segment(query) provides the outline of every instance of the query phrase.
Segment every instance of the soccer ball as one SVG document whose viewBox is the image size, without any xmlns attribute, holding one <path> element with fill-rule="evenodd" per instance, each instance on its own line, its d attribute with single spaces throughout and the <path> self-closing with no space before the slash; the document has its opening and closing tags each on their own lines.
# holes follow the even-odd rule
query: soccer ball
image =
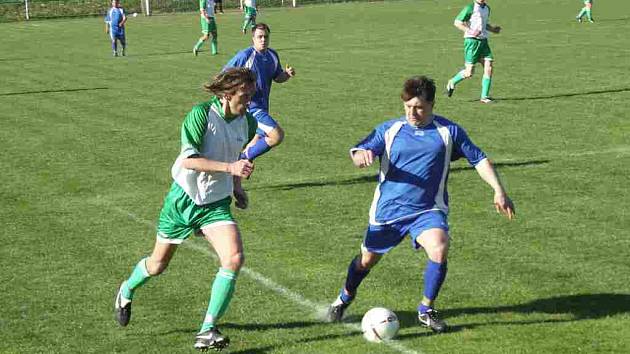
<svg viewBox="0 0 630 354">
<path fill-rule="evenodd" d="M 379 342 L 391 339 L 395 337 L 400 327 L 399 321 L 395 313 L 389 309 L 377 307 L 378 308 L 373 308 L 366 312 L 362 320 L 361 325 L 364 338 L 371 342 Z"/>
<path fill-rule="evenodd" d="M 137 17 L 138 15 L 135 11 L 132 15 L 133 17 Z"/>
</svg>

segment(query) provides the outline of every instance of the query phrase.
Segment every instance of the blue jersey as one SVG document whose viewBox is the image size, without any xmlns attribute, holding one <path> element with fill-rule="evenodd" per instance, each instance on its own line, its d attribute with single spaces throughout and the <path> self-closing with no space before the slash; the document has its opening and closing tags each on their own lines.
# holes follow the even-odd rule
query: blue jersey
<svg viewBox="0 0 630 354">
<path fill-rule="evenodd" d="M 443 117 L 434 116 L 434 120 L 426 126 L 420 128 L 410 125 L 404 117 L 388 121 L 380 125 L 367 137 L 353 148 L 351 152 L 358 150 L 370 150 L 380 158 L 380 169 L 379 180 L 370 210 L 370 225 L 384 225 L 414 217 L 431 210 L 439 210 L 448 214 L 448 201 L 447 184 L 450 162 L 465 157 L 471 165 L 475 165 L 487 157 L 468 137 L 464 129 Z"/>
<path fill-rule="evenodd" d="M 121 8 L 113 7 L 109 9 L 105 18 L 105 22 L 109 25 L 111 35 L 124 35 L 124 27 L 120 27 L 120 23 L 121 23 L 124 17 L 124 10 Z"/>
<path fill-rule="evenodd" d="M 283 71 L 278 55 L 274 50 L 269 48 L 262 53 L 257 52 L 252 46 L 237 53 L 226 65 L 224 69 L 231 67 L 242 67 L 249 68 L 257 74 L 256 91 L 251 101 L 250 106 L 251 110 L 256 108 L 268 111 L 269 107 L 269 98 L 271 89 L 272 81 L 280 75 Z"/>
</svg>

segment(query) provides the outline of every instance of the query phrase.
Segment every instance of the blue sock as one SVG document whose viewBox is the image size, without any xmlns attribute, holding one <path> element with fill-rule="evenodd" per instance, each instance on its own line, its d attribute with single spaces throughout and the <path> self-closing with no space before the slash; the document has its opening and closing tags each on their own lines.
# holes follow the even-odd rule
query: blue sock
<svg viewBox="0 0 630 354">
<path fill-rule="evenodd" d="M 354 298 L 357 289 L 365 277 L 369 274 L 369 270 L 361 271 L 357 270 L 357 265 L 361 256 L 358 256 L 353 259 L 348 268 L 346 281 L 345 285 L 345 289 L 350 295 L 345 294 L 342 288 L 341 297 L 343 302 L 348 303 Z"/>
<path fill-rule="evenodd" d="M 435 300 L 445 279 L 447 272 L 447 261 L 442 263 L 438 263 L 428 260 L 426 268 L 424 274 L 424 296 L 431 300 Z"/>
<path fill-rule="evenodd" d="M 263 137 L 261 137 L 254 145 L 249 147 L 245 152 L 246 158 L 251 161 L 252 161 L 257 157 L 263 154 L 269 150 L 270 150 L 270 146 L 267 143 Z"/>
</svg>

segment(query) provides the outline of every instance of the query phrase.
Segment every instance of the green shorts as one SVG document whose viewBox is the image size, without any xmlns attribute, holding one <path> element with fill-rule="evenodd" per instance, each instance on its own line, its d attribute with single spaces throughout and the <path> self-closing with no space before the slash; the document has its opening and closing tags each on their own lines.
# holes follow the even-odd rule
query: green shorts
<svg viewBox="0 0 630 354">
<path fill-rule="evenodd" d="M 465 38 L 464 43 L 464 49 L 465 63 L 470 64 L 474 64 L 481 61 L 481 59 L 486 60 L 493 60 L 492 52 L 488 44 L 488 40 L 486 39 Z"/>
<path fill-rule="evenodd" d="M 257 11 L 255 7 L 244 6 L 244 14 L 245 18 L 255 18 L 257 14 Z"/>
<path fill-rule="evenodd" d="M 178 184 L 173 183 L 169 192 L 165 198 L 162 209 L 159 216 L 157 237 L 159 242 L 177 244 L 182 243 L 193 232 L 211 224 L 221 225 L 236 224 L 230 210 L 231 197 L 227 197 L 218 201 L 205 205 L 196 205 Z"/>
<path fill-rule="evenodd" d="M 210 22 L 207 22 L 205 18 L 201 17 L 200 19 L 201 31 L 204 34 L 209 34 L 213 32 L 215 32 L 216 34 L 217 28 L 216 23 L 214 17 L 210 17 Z"/>
</svg>

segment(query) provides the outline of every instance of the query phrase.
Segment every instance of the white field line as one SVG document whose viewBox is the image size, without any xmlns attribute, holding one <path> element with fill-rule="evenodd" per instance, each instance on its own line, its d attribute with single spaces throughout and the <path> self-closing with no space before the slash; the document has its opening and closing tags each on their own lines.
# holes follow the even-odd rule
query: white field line
<svg viewBox="0 0 630 354">
<path fill-rule="evenodd" d="M 323 321 L 329 304 L 317 303 L 307 299 L 302 295 L 287 288 L 277 283 L 258 272 L 246 267 L 242 267 L 240 272 L 245 274 L 257 282 L 280 295 L 302 306 L 310 308 L 314 313 L 316 318 Z M 148 221 L 139 217 L 132 213 L 117 207 L 106 201 L 99 199 L 97 202 L 101 205 L 108 207 L 110 209 L 128 217 L 134 221 L 147 226 L 155 231 L 155 225 Z M 205 254 L 217 260 L 217 256 L 206 247 L 196 243 L 191 240 L 187 240 L 180 245 Z M 405 354 L 422 354 L 422 352 L 409 349 L 397 341 L 384 341 L 383 344 L 398 352 Z M 361 331 L 360 325 L 353 323 L 341 323 L 347 328 L 354 331 Z"/>
</svg>

